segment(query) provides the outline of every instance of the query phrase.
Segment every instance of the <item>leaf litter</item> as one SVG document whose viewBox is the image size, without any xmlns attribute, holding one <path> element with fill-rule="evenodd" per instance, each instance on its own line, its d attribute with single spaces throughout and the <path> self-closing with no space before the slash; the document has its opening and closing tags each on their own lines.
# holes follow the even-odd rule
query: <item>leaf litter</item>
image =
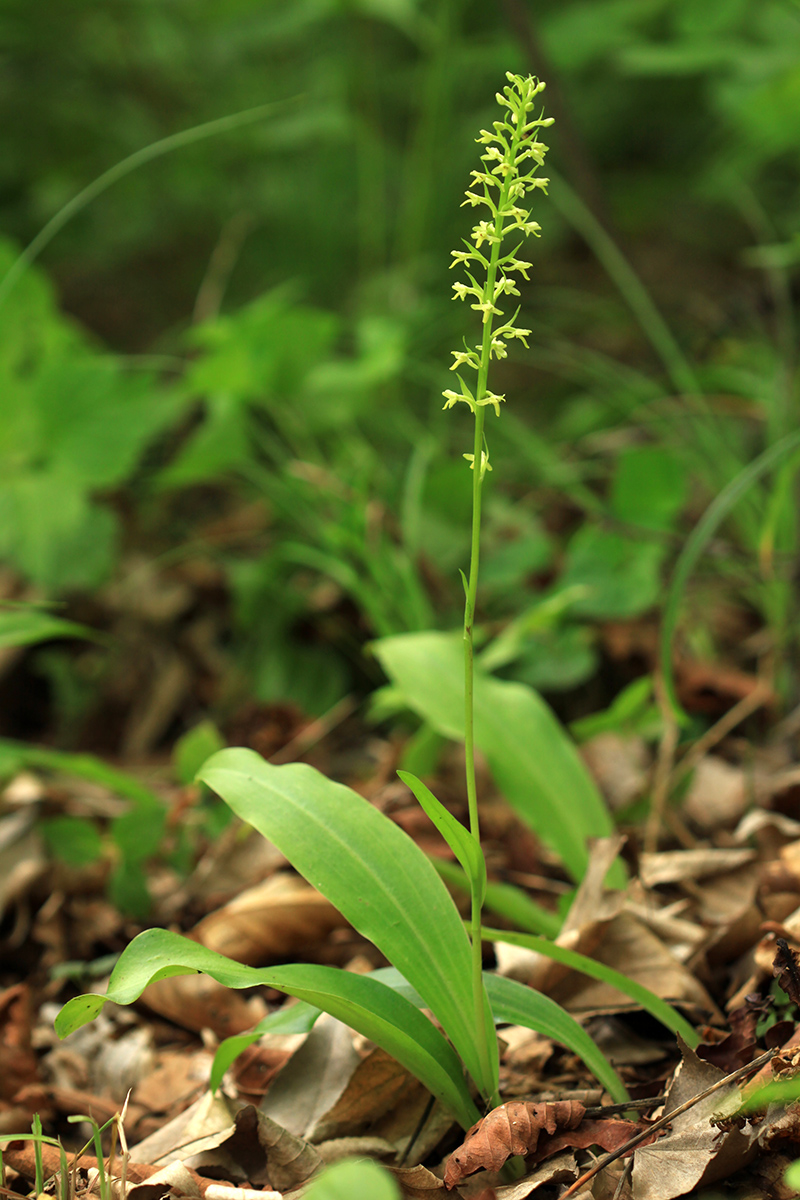
<svg viewBox="0 0 800 1200">
<path fill-rule="evenodd" d="M 556 940 L 636 979 L 681 1009 L 702 1032 L 697 1050 L 681 1045 L 613 987 L 538 955 L 499 943 L 487 947 L 501 970 L 545 991 L 581 1020 L 616 1063 L 634 1100 L 627 1111 L 616 1111 L 573 1054 L 530 1030 L 500 1028 L 502 1104 L 464 1138 L 418 1083 L 383 1052 L 328 1017 L 307 1034 L 266 1035 L 233 1064 L 216 1096 L 206 1090 L 215 1046 L 231 1032 L 245 1030 L 285 1001 L 272 992 L 231 993 L 196 975 L 153 984 L 135 1011 L 112 1008 L 63 1045 L 52 1036 L 52 1014 L 76 970 L 96 972 L 141 927 L 103 898 L 104 870 L 55 868 L 34 831 L 34 819 L 41 810 L 85 813 L 84 793 L 96 813 L 118 811 L 118 798 L 99 789 L 23 771 L 0 798 L 0 845 L 8 846 L 14 887 L 6 885 L 0 1011 L 0 1132 L 25 1134 L 36 1111 L 71 1150 L 78 1145 L 65 1117 L 89 1112 L 101 1124 L 127 1103 L 125 1126 L 130 1150 L 125 1194 L 135 1200 L 189 1197 L 228 1200 L 298 1197 L 323 1165 L 354 1154 L 375 1157 L 391 1170 L 404 1196 L 508 1200 L 577 1196 L 608 1200 L 671 1200 L 679 1195 L 709 1199 L 724 1185 L 738 1198 L 789 1197 L 782 1170 L 800 1151 L 800 1104 L 773 1104 L 764 1114 L 737 1115 L 749 1072 L 756 1078 L 791 1077 L 800 1067 L 796 1003 L 800 997 L 800 822 L 788 800 L 800 777 L 786 754 L 761 755 L 747 781 L 733 746 L 725 743 L 700 758 L 681 806 L 664 814 L 668 829 L 657 848 L 641 852 L 637 829 L 628 825 L 625 853 L 634 869 L 626 892 L 606 892 L 604 874 L 622 844 L 616 838 L 597 845 Z M 363 972 L 384 963 L 322 898 L 291 872 L 273 847 L 235 827 L 198 848 L 194 869 L 184 879 L 150 876 L 155 910 L 149 923 L 172 923 L 203 943 L 253 965 L 305 959 Z M 531 898 L 549 907 L 565 886 L 557 865 L 496 795 L 490 796 L 486 849 L 492 877 L 526 881 Z M 370 751 L 376 773 L 357 787 L 434 854 L 447 858 L 450 852 L 391 772 L 396 751 L 387 743 Z M 25 1194 L 33 1177 L 31 1144 L 18 1140 L 4 1150 L 7 1198 Z M 622 788 L 626 804 L 649 773 L 637 744 L 622 783 L 601 755 L 605 786 Z M 440 792 L 460 813 L 459 763 L 444 761 Z M 334 750 L 323 740 L 309 754 L 325 769 Z M 79 1165 L 86 1190 L 92 1191 L 92 1156 L 84 1153 Z M 502 1173 L 514 1157 L 525 1162 L 513 1183 Z M 774 1060 L 757 1070 L 765 1048 L 779 1049 Z M 166 783 L 160 788 L 168 804 L 180 798 Z M 46 1146 L 46 1169 L 59 1169 Z"/>
</svg>

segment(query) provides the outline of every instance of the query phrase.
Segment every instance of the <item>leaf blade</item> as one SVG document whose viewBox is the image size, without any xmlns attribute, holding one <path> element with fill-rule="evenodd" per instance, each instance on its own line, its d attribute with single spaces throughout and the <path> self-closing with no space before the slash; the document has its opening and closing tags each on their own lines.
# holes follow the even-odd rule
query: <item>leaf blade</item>
<svg viewBox="0 0 800 1200">
<path fill-rule="evenodd" d="M 56 1017 L 56 1032 L 62 1038 L 95 1017 L 107 1000 L 126 1005 L 138 998 L 148 984 L 162 978 L 202 971 L 226 987 L 241 988 L 263 985 L 275 988 L 332 1014 L 383 1047 L 447 1105 L 465 1127 L 474 1122 L 477 1111 L 468 1093 L 456 1052 L 427 1018 L 397 991 L 374 979 L 315 964 L 296 964 L 272 968 L 253 968 L 237 962 L 169 930 L 151 929 L 137 936 L 124 950 L 113 970 L 106 995 L 91 994 L 70 999 Z"/>
<path fill-rule="evenodd" d="M 538 693 L 525 685 L 497 679 L 475 670 L 475 739 L 486 757 L 497 784 L 520 816 L 556 850 L 575 880 L 581 879 L 588 863 L 587 839 L 612 834 L 612 821 L 602 799 L 568 736 Z M 404 695 L 411 708 L 447 737 L 463 740 L 463 660 L 459 638 L 439 631 L 397 635 L 371 643 L 373 650 L 390 679 Z M 613 883 L 620 886 L 624 878 L 621 864 L 614 864 Z"/>
<path fill-rule="evenodd" d="M 472 884 L 477 886 L 481 905 L 485 897 L 487 880 L 485 862 L 481 849 L 468 831 L 445 807 L 424 783 L 412 773 L 404 770 L 398 770 L 397 774 L 410 789 L 425 812 L 439 831 L 455 855 Z"/>
<path fill-rule="evenodd" d="M 226 749 L 211 757 L 197 777 L 222 797 L 233 811 L 275 844 L 301 874 L 328 899 L 359 932 L 375 944 L 425 1000 L 442 1025 L 480 1089 L 490 1095 L 496 1086 L 496 1078 L 484 1079 L 476 1041 L 481 1032 L 475 1029 L 469 940 L 451 896 L 422 851 L 397 826 L 351 789 L 330 780 L 307 764 L 295 763 L 278 767 L 268 763 L 250 750 Z M 496 1043 L 486 1004 L 486 1027 L 483 1033 L 493 1050 L 492 1072 L 497 1070 Z"/>
<path fill-rule="evenodd" d="M 484 978 L 495 1019 L 531 1028 L 561 1043 L 578 1055 L 617 1103 L 623 1103 L 630 1099 L 627 1090 L 616 1072 L 586 1031 L 560 1006 L 550 998 L 517 981 L 486 972 Z"/>
<path fill-rule="evenodd" d="M 614 986 L 639 1004 L 669 1030 L 679 1035 L 693 1049 L 699 1044 L 700 1038 L 694 1028 L 677 1013 L 673 1007 L 649 989 L 616 970 L 577 952 L 553 943 L 542 937 L 483 927 L 481 933 L 485 939 L 524 947 L 546 956 L 591 977 Z"/>
</svg>

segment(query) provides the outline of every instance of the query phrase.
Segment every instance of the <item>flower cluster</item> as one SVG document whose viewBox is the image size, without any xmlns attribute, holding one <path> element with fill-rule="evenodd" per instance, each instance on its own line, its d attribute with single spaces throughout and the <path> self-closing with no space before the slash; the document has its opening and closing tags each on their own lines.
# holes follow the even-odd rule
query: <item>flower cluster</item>
<svg viewBox="0 0 800 1200">
<path fill-rule="evenodd" d="M 508 112 L 504 120 L 494 121 L 492 131 L 482 130 L 477 142 L 487 148 L 480 158 L 484 169 L 473 171 L 464 205 L 485 205 L 489 211 L 489 219 L 479 221 L 472 230 L 471 241 L 464 240 L 466 250 L 452 252 L 452 266 L 464 266 L 468 281 L 453 284 L 454 298 L 475 300 L 470 306 L 482 315 L 483 337 L 481 345 L 455 352 L 451 371 L 468 366 L 478 373 L 477 387 L 472 391 L 457 374 L 462 391 L 445 390 L 445 409 L 463 400 L 475 413 L 480 406 L 491 405 L 499 416 L 499 405 L 506 397 L 491 392 L 486 385 L 489 361 L 507 357 L 507 339 L 518 338 L 527 347 L 526 338 L 532 331 L 515 327 L 519 306 L 509 320 L 494 329 L 494 320 L 505 316 L 498 303 L 503 296 L 520 296 L 513 273 L 517 272 L 527 279 L 531 264 L 515 257 L 523 242 L 502 256 L 500 250 L 504 236 L 517 230 L 524 235 L 540 235 L 540 226 L 520 204 L 528 190 L 547 187 L 549 180 L 535 176 L 549 147 L 536 139 L 538 129 L 551 125 L 553 118 L 531 117 L 535 98 L 545 87 L 544 82 L 508 73 L 509 86 L 495 97 Z M 485 273 L 485 281 L 479 284 L 474 275 Z M 490 469 L 487 459 L 480 472 Z M 474 456 L 468 456 L 474 468 Z"/>
</svg>

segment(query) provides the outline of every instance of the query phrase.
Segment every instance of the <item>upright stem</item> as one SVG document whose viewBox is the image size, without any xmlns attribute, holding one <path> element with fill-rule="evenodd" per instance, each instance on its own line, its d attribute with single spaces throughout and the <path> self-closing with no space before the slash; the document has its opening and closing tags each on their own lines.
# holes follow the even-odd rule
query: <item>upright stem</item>
<svg viewBox="0 0 800 1200">
<path fill-rule="evenodd" d="M 473 457 L 471 550 L 464 616 L 465 701 L 465 763 L 470 832 L 480 849 L 480 831 L 475 769 L 474 715 L 474 621 L 479 571 L 484 439 L 485 406 L 478 404 L 474 411 L 475 420 Z M 485 1079 L 494 1079 L 495 1072 L 491 1062 L 489 1045 L 484 1034 L 487 1017 L 482 969 L 481 932 L 482 898 L 477 881 L 471 882 L 471 915 L 472 979 L 475 1013 Z M 481 401 L 486 391 L 492 339 L 492 315 L 490 312 L 483 326 L 482 352 L 475 400 Z M 494 290 L 500 246 L 499 241 L 492 245 L 485 295 L 491 298 Z M 493 1108 L 501 1102 L 496 1085 L 490 1100 Z"/>
<path fill-rule="evenodd" d="M 444 390 L 447 409 L 459 401 L 466 402 L 475 417 L 473 454 L 464 456 L 472 459 L 472 519 L 469 576 L 465 581 L 466 594 L 463 631 L 465 679 L 465 764 L 470 834 L 480 857 L 480 831 L 475 769 L 474 693 L 474 628 L 479 570 L 482 484 L 489 465 L 484 436 L 485 410 L 490 403 L 497 413 L 503 397 L 494 394 L 486 388 L 491 357 L 506 357 L 506 337 L 518 337 L 524 342 L 530 331 L 514 328 L 516 313 L 493 333 L 494 316 L 505 316 L 496 302 L 505 295 L 521 295 L 509 273 L 519 271 L 527 278 L 529 264 L 515 259 L 517 248 L 501 257 L 500 250 L 505 225 L 524 234 L 538 233 L 539 225 L 518 205 L 529 186 L 546 186 L 547 180 L 532 180 L 548 148 L 535 140 L 535 130 L 552 122 L 542 116 L 528 120 L 535 96 L 545 87 L 540 81 L 506 73 L 512 86 L 497 94 L 498 102 L 511 111 L 506 119 L 493 122 L 494 133 L 484 129 L 478 141 L 489 148 L 481 156 L 482 170 L 472 172 L 473 183 L 466 193 L 466 204 L 488 206 L 492 219 L 480 221 L 471 232 L 476 248 L 453 253 L 454 263 L 476 263 L 487 271 L 485 284 L 481 287 L 467 269 L 468 285 L 462 282 L 453 285 L 457 298 L 477 297 L 471 307 L 482 313 L 482 339 L 479 356 L 465 344 L 465 352 L 455 352 L 451 371 L 465 365 L 478 371 L 475 395 L 460 379 L 462 391 Z M 481 916 L 485 877 L 485 862 L 482 871 L 471 871 L 471 915 L 470 928 L 473 1004 L 480 1059 L 481 1085 L 494 1107 L 499 1104 L 497 1043 L 483 980 L 481 952 Z M 521 143 L 526 136 L 533 139 L 523 153 Z"/>
</svg>

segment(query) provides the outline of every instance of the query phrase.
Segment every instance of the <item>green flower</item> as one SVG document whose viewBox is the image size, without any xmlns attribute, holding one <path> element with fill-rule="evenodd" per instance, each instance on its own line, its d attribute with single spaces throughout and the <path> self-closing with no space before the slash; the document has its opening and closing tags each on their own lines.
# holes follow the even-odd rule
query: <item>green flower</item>
<svg viewBox="0 0 800 1200">
<path fill-rule="evenodd" d="M 467 403 L 475 414 L 482 406 L 491 405 L 499 416 L 499 404 L 506 398 L 489 391 L 487 384 L 489 360 L 507 358 L 507 340 L 515 337 L 526 345 L 530 330 L 515 328 L 516 314 L 495 330 L 495 319 L 505 316 L 497 303 L 503 295 L 520 296 L 514 272 L 527 279 L 532 263 L 516 258 L 521 242 L 503 256 L 500 251 L 503 238 L 512 231 L 539 237 L 541 228 L 523 204 L 527 192 L 540 188 L 546 191 L 548 180 L 536 174 L 549 148 L 536 137 L 539 130 L 552 124 L 552 119 L 533 115 L 535 99 L 546 85 L 537 79 L 507 73 L 508 85 L 496 98 L 506 112 L 503 120 L 494 121 L 492 130 L 482 129 L 476 142 L 484 148 L 480 156 L 483 169 L 473 170 L 463 205 L 486 208 L 489 215 L 474 226 L 465 250 L 453 251 L 451 266 L 470 267 L 484 278 L 480 282 L 466 269 L 468 281 L 453 284 L 454 298 L 472 300 L 470 307 L 481 314 L 483 333 L 481 345 L 475 350 L 454 351 L 451 371 L 467 365 L 478 372 L 478 384 L 475 395 L 460 380 L 462 392 L 444 391 L 446 409 L 461 401 Z M 481 478 L 489 467 L 488 458 L 480 467 Z M 474 456 L 468 456 L 474 469 Z"/>
</svg>

